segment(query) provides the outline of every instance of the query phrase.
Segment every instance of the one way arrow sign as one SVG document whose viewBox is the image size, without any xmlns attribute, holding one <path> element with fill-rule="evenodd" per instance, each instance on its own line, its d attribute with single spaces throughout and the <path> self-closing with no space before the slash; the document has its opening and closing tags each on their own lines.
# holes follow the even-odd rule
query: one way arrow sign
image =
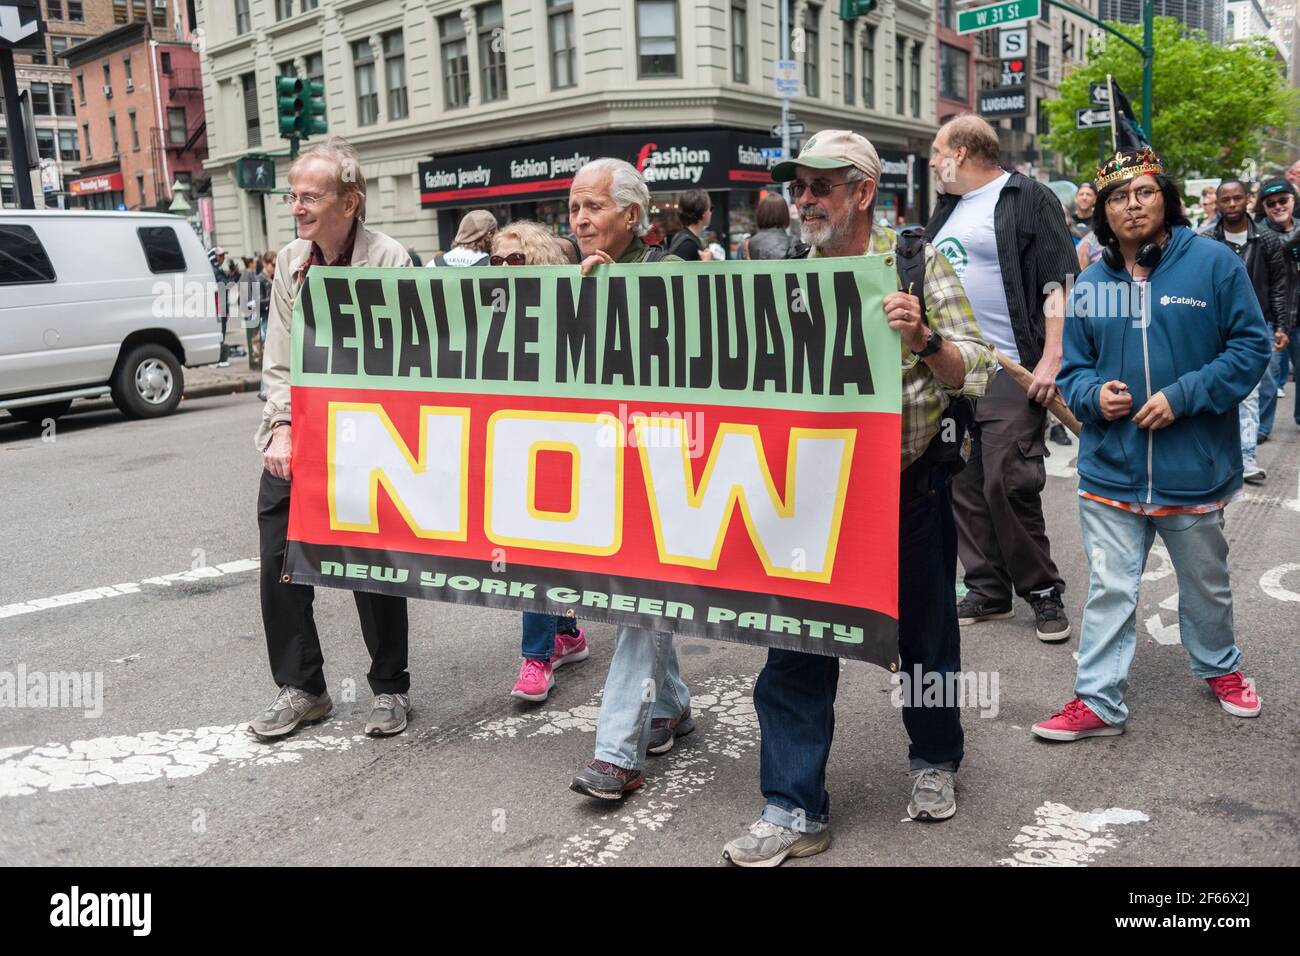
<svg viewBox="0 0 1300 956">
<path fill-rule="evenodd" d="M 1082 130 L 1110 127 L 1110 114 L 1108 109 L 1102 109 L 1084 108 L 1076 110 L 1076 129 Z"/>
<path fill-rule="evenodd" d="M 42 49 L 44 45 L 43 29 L 38 2 L 0 3 L 0 49 Z"/>
</svg>

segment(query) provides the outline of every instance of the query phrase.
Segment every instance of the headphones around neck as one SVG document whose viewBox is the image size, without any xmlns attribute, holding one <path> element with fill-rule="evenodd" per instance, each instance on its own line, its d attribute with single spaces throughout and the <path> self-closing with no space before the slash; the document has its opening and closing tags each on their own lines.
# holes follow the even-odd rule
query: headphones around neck
<svg viewBox="0 0 1300 956">
<path fill-rule="evenodd" d="M 1164 244 L 1168 239 L 1169 233 L 1165 234 L 1160 243 L 1147 243 L 1140 247 L 1135 260 L 1136 264 L 1148 270 L 1154 270 L 1162 260 Z M 1106 264 L 1117 271 L 1123 271 L 1126 267 L 1125 259 L 1117 241 L 1113 241 L 1103 249 L 1102 257 Z"/>
</svg>

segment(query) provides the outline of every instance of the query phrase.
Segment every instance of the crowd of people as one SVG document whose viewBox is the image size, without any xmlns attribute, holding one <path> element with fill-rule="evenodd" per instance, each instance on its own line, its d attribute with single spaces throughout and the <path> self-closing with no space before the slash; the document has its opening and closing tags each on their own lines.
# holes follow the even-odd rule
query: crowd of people
<svg viewBox="0 0 1300 956">
<path fill-rule="evenodd" d="M 898 626 L 901 670 L 952 677 L 959 673 L 961 630 L 1015 616 L 1019 598 L 1031 609 L 1037 639 L 1060 647 L 1073 631 L 1063 601 L 1067 583 L 1054 559 L 1042 502 L 1048 408 L 1061 399 L 1079 422 L 1079 516 L 1090 573 L 1081 621 L 1074 694 L 1063 708 L 1031 728 L 1036 736 L 1057 742 L 1123 733 L 1141 573 L 1156 535 L 1164 541 L 1178 578 L 1181 634 L 1193 675 L 1208 684 L 1207 699 L 1238 718 L 1258 715 L 1261 699 L 1243 673 L 1233 625 L 1224 515 L 1259 469 L 1252 449 L 1270 431 L 1284 362 L 1292 360 L 1299 286 L 1294 184 L 1282 178 L 1263 183 L 1257 202 L 1267 219 L 1250 218 L 1244 183 L 1225 178 L 1199 234 L 1191 228 L 1178 188 L 1151 149 L 1116 152 L 1066 209 L 1044 183 L 1000 166 L 997 132 L 975 115 L 944 123 L 933 143 L 930 160 L 940 198 L 926 232 L 898 231 L 874 219 L 881 165 L 873 144 L 853 131 L 821 130 L 771 173 L 792 197 L 800 238 L 790 235 L 790 205 L 775 192 L 759 203 L 757 231 L 741 244 L 745 259 L 898 255 L 919 270 L 883 301 L 881 320 L 899 333 L 902 380 Z M 312 609 L 313 590 L 282 577 L 293 466 L 289 374 L 292 300 L 313 265 L 412 267 L 411 251 L 365 223 L 366 180 L 355 148 L 335 139 L 305 149 L 289 169 L 289 198 L 299 237 L 251 271 L 270 283 L 263 364 L 265 408 L 255 441 L 264 463 L 258 506 L 262 610 L 276 699 L 248 725 L 261 740 L 278 740 L 332 711 Z M 759 820 L 722 848 L 734 864 L 770 866 L 829 848 L 830 801 L 826 783 L 841 666 L 834 657 L 771 648 L 753 691 L 761 741 Z M 575 174 L 569 194 L 569 235 L 558 237 L 534 222 L 499 223 L 484 209 L 464 216 L 450 250 L 433 257 L 429 268 L 569 265 L 585 275 L 614 263 L 690 262 L 710 257 L 701 235 L 711 221 L 708 194 L 698 190 L 681 197 L 681 230 L 665 245 L 648 241 L 650 193 L 638 170 L 620 159 L 598 157 Z M 570 789 L 602 801 L 617 801 L 644 783 L 648 755 L 662 754 L 696 727 L 671 632 L 617 627 L 591 760 L 573 778 Z M 934 822 L 953 817 L 964 741 L 958 701 L 903 700 L 902 721 L 910 739 L 908 816 Z M 406 599 L 356 590 L 354 598 L 372 665 L 368 677 L 374 698 L 365 733 L 382 737 L 404 731 L 412 711 Z M 521 665 L 511 694 L 531 703 L 548 699 L 558 668 L 590 656 L 585 631 L 572 616 L 526 613 L 521 622 Z M 1138 314 L 1107 287 L 1142 291 Z M 1021 367 L 1024 387 L 999 367 Z M 966 593 L 956 599 L 959 557 Z"/>
</svg>

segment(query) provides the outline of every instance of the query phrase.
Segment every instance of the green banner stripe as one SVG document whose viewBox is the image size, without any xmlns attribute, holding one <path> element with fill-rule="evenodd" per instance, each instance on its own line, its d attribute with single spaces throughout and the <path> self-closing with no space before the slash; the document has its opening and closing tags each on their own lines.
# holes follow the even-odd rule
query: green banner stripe
<svg viewBox="0 0 1300 956">
<path fill-rule="evenodd" d="M 584 280 L 574 267 L 391 269 L 314 267 L 294 308 L 292 383 L 303 386 L 499 394 L 785 408 L 794 410 L 900 412 L 901 350 L 897 333 L 889 329 L 880 303 L 898 285 L 893 256 L 776 262 L 678 263 L 603 267 Z"/>
</svg>

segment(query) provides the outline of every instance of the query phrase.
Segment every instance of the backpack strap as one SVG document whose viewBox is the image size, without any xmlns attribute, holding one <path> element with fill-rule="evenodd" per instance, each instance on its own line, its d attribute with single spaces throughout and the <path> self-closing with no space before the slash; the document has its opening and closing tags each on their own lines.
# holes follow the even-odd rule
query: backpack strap
<svg viewBox="0 0 1300 956">
<path fill-rule="evenodd" d="M 642 261 L 648 263 L 658 262 L 664 259 L 666 255 L 664 249 L 660 246 L 649 246 L 645 257 Z"/>
<path fill-rule="evenodd" d="M 929 324 L 924 292 L 925 266 L 925 249 L 931 238 L 921 226 L 909 226 L 898 231 L 895 253 L 900 290 L 919 297 L 922 323 Z"/>
</svg>

